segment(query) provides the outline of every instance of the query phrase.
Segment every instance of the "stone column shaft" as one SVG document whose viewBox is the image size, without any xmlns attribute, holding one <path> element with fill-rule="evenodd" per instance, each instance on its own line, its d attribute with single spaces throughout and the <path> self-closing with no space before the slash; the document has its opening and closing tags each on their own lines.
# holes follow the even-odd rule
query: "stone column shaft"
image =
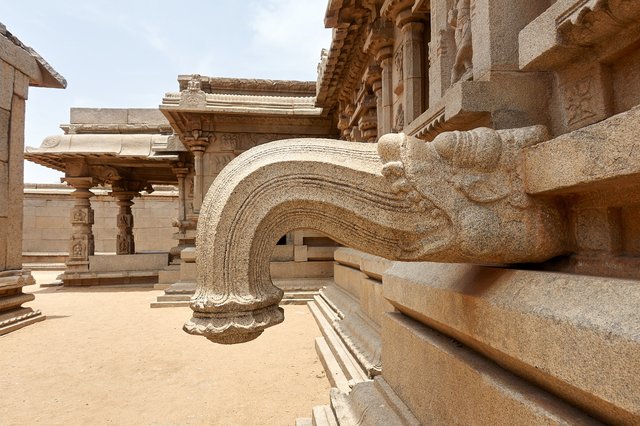
<svg viewBox="0 0 640 426">
<path fill-rule="evenodd" d="M 120 255 L 129 254 L 135 254 L 135 244 L 133 232 L 134 220 L 131 207 L 134 204 L 132 199 L 139 194 L 133 191 L 115 191 L 111 193 L 117 200 L 117 204 L 119 207 L 119 211 L 117 217 L 117 227 L 118 231 L 116 249 L 116 254 Z"/>
<path fill-rule="evenodd" d="M 380 49 L 377 56 L 377 61 L 379 62 L 382 69 L 382 121 L 382 131 L 379 135 L 379 137 L 392 131 L 393 127 L 393 70 L 392 72 L 393 62 L 392 58 L 393 54 L 393 46 L 387 46 Z"/>
<path fill-rule="evenodd" d="M 403 62 L 404 92 L 404 109 L 405 123 L 408 124 L 420 115 L 425 108 L 424 81 L 424 38 L 423 34 L 425 25 L 421 22 L 407 22 L 402 27 L 402 32 L 404 36 Z"/>
<path fill-rule="evenodd" d="M 373 83 L 372 87 L 376 97 L 377 126 L 377 136 L 378 138 L 383 135 L 383 110 L 382 87 L 382 80 L 378 80 Z"/>
<path fill-rule="evenodd" d="M 204 195 L 203 191 L 204 181 L 203 171 L 204 166 L 203 161 L 204 150 L 197 149 L 197 150 L 193 149 L 194 159 L 194 167 L 195 171 L 194 182 L 194 195 L 193 206 L 195 212 L 199 212 L 201 207 Z"/>
</svg>

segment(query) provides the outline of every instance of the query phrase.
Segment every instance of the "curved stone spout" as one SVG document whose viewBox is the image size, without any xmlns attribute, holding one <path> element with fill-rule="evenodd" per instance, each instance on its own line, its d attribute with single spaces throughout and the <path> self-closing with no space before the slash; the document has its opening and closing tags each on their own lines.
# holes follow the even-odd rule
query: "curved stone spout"
<svg viewBox="0 0 640 426">
<path fill-rule="evenodd" d="M 251 149 L 229 163 L 211 186 L 201 209 L 197 237 L 197 290 L 191 302 L 194 317 L 183 326 L 188 333 L 202 335 L 217 343 L 239 343 L 255 339 L 268 327 L 284 321 L 283 310 L 277 306 L 284 293 L 272 284 L 269 271 L 270 255 L 279 237 L 292 230 L 302 228 L 315 229 L 345 245 L 394 260 L 487 263 L 507 263 L 541 261 L 565 252 L 564 224 L 555 205 L 525 195 L 520 172 L 519 155 L 523 147 L 545 140 L 547 134 L 542 126 L 504 131 L 487 129 L 443 134 L 430 143 L 398 134 L 385 135 L 378 144 L 362 144 L 320 139 L 297 139 L 274 142 Z"/>
</svg>

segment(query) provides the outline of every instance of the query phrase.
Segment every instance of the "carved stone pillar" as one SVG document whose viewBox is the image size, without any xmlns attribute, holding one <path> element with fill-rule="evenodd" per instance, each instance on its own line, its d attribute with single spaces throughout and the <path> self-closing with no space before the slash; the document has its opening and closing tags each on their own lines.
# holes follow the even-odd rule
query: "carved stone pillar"
<svg viewBox="0 0 640 426">
<path fill-rule="evenodd" d="M 377 129 L 377 134 L 379 138 L 383 133 L 383 110 L 382 87 L 382 78 L 373 82 L 372 87 L 376 97 L 376 107 Z"/>
<path fill-rule="evenodd" d="M 423 46 L 424 42 L 424 26 L 423 22 L 409 21 L 403 23 L 401 27 L 404 39 L 403 57 L 404 97 L 404 115 L 405 123 L 408 124 L 416 118 L 425 110 L 424 77 L 425 74 Z"/>
<path fill-rule="evenodd" d="M 195 228 L 194 224 L 189 218 L 189 211 L 187 197 L 187 184 L 186 180 L 190 170 L 188 167 L 174 167 L 173 171 L 177 178 L 179 191 L 178 200 L 178 215 L 173 224 L 177 229 L 173 236 L 174 239 L 178 240 L 178 244 L 170 249 L 170 257 L 172 265 L 180 263 L 180 254 L 183 249 L 194 244 L 194 240 L 188 231 Z"/>
<path fill-rule="evenodd" d="M 139 193 L 134 191 L 115 191 L 111 193 L 117 200 L 117 204 L 119 207 L 119 211 L 117 217 L 117 225 L 118 231 L 116 249 L 116 254 L 120 255 L 129 254 L 135 254 L 135 245 L 133 232 L 134 220 L 131 207 L 134 203 L 132 201 L 134 197 L 139 196 Z"/>
<path fill-rule="evenodd" d="M 206 189 L 204 187 L 204 165 L 203 160 L 204 154 L 210 142 L 211 135 L 210 132 L 203 132 L 199 130 L 193 130 L 190 135 L 184 138 L 183 143 L 192 153 L 194 157 L 194 166 L 195 174 L 193 184 L 193 208 L 195 214 L 199 212 Z"/>
<path fill-rule="evenodd" d="M 392 46 L 385 46 L 379 50 L 376 56 L 376 61 L 380 64 L 382 71 L 382 121 L 382 131 L 380 136 L 391 132 L 393 128 L 393 54 L 393 50 Z"/>
<path fill-rule="evenodd" d="M 194 211 L 199 212 L 201 207 L 204 194 L 204 187 L 203 170 L 204 166 L 203 164 L 204 148 L 199 146 L 197 148 L 192 150 L 194 157 L 195 174 L 194 181 Z"/>
<path fill-rule="evenodd" d="M 72 236 L 69 245 L 69 255 L 66 265 L 68 271 L 85 271 L 89 269 L 89 256 L 94 255 L 94 236 L 92 232 L 92 226 L 94 222 L 94 213 L 91 207 L 90 198 L 94 195 L 89 189 L 93 187 L 95 183 L 92 177 L 69 177 L 61 179 L 65 182 L 75 188 L 75 191 L 71 194 L 75 202 L 71 212 Z"/>
<path fill-rule="evenodd" d="M 358 125 L 362 137 L 364 141 L 374 143 L 377 138 L 377 116 L 375 108 L 368 108 L 364 114 L 360 117 Z"/>
</svg>

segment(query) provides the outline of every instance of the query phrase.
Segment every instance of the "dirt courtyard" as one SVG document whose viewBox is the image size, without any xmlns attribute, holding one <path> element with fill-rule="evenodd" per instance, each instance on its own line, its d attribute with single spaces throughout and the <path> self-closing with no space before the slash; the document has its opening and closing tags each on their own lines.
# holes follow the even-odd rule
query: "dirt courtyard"
<svg viewBox="0 0 640 426">
<path fill-rule="evenodd" d="M 329 384 L 314 349 L 314 337 L 321 335 L 306 306 L 285 306 L 285 322 L 267 330 L 255 341 L 240 345 L 226 346 L 214 344 L 201 337 L 189 336 L 180 329 L 190 315 L 190 308 L 149 308 L 150 303 L 163 292 L 157 290 L 126 288 L 40 288 L 39 284 L 53 282 L 58 272 L 34 272 L 38 285 L 24 288 L 36 294 L 36 300 L 26 305 L 43 311 L 46 320 L 0 337 L 0 425 L 140 424 L 145 425 L 293 425 L 297 417 L 310 417 L 313 405 L 328 404 Z"/>
</svg>

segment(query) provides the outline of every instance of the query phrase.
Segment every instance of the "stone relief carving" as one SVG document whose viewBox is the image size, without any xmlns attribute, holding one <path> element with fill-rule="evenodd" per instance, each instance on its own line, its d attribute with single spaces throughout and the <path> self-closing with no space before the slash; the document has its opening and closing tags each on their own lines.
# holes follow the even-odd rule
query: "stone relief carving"
<svg viewBox="0 0 640 426">
<path fill-rule="evenodd" d="M 395 76 L 395 81 L 394 94 L 399 95 L 403 93 L 404 87 L 404 75 L 403 68 L 404 46 L 401 44 L 396 51 L 394 55 Z"/>
<path fill-rule="evenodd" d="M 399 103 L 395 113 L 394 116 L 394 128 L 396 132 L 400 132 L 404 127 L 405 123 L 404 122 L 404 112 L 403 108 L 402 103 Z"/>
<path fill-rule="evenodd" d="M 575 81 L 573 81 L 563 86 L 565 113 L 567 124 L 570 126 L 595 116 L 592 95 L 592 82 L 590 77 L 586 77 Z"/>
<path fill-rule="evenodd" d="M 200 75 L 194 73 L 191 78 L 187 84 L 187 88 L 181 92 L 180 106 L 190 108 L 202 108 L 206 106 L 206 93 L 202 90 L 201 85 L 201 80 Z"/>
<path fill-rule="evenodd" d="M 351 247 L 394 260 L 485 263 L 513 263 L 542 261 L 566 252 L 566 227 L 557 206 L 546 200 L 526 195 L 522 179 L 520 158 L 522 149 L 547 139 L 546 128 L 536 127 L 498 131 L 482 128 L 467 132 L 443 133 L 431 143 L 401 134 L 385 134 L 378 144 L 353 144 L 336 140 L 308 139 L 281 141 L 262 145 L 240 155 L 222 171 L 209 190 L 202 207 L 197 234 L 197 290 L 191 302 L 193 317 L 183 327 L 188 333 L 202 335 L 215 342 L 230 344 L 254 340 L 268 327 L 283 321 L 283 311 L 277 306 L 284 292 L 272 285 L 269 275 L 269 260 L 274 245 L 281 236 L 294 229 L 311 227 Z"/>
<path fill-rule="evenodd" d="M 471 0 L 455 0 L 453 6 L 448 15 L 448 23 L 455 31 L 454 36 L 455 40 L 456 52 L 455 59 L 451 73 L 451 85 L 460 80 L 468 80 L 472 75 L 472 57 L 473 53 L 472 48 L 471 15 Z"/>
<path fill-rule="evenodd" d="M 87 246 L 84 240 L 80 239 L 73 239 L 71 243 L 71 257 L 77 259 L 87 259 Z"/>
</svg>

